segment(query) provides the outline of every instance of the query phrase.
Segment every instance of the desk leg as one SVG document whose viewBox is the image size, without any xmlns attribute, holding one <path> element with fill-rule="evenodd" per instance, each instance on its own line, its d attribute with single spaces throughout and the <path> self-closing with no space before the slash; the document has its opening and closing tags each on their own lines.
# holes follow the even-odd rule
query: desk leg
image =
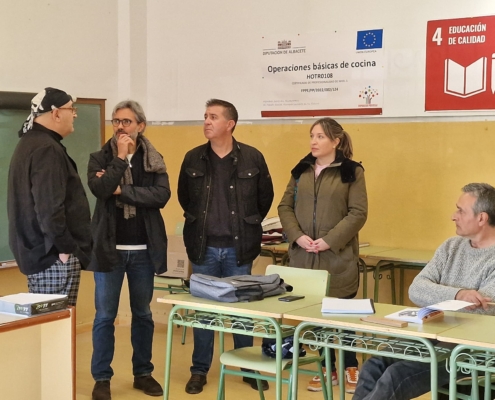
<svg viewBox="0 0 495 400">
<path fill-rule="evenodd" d="M 367 276 L 368 268 L 365 262 L 364 262 L 360 257 L 358 262 L 359 264 L 359 269 L 362 269 L 362 273 L 363 279 L 362 278 L 363 290 L 363 299 L 367 298 Z"/>
<path fill-rule="evenodd" d="M 173 337 L 173 317 L 176 311 L 176 306 L 174 306 L 170 312 L 167 329 L 166 355 L 165 362 L 164 390 L 164 400 L 168 400 L 169 396 L 170 384 L 170 373 L 171 361 L 173 345 L 172 341 Z"/>
<path fill-rule="evenodd" d="M 430 367 L 431 375 L 430 381 L 431 389 L 431 400 L 438 400 L 438 365 L 437 356 L 434 349 L 433 345 L 429 342 L 423 343 L 428 347 L 431 359 L 430 361 L 431 369 Z"/>
<path fill-rule="evenodd" d="M 320 381 L 322 385 L 323 397 L 326 400 L 333 400 L 333 393 L 331 371 L 331 367 L 329 367 L 331 363 L 330 352 L 330 347 L 323 347 L 325 364 L 327 367 L 327 373 L 325 378 L 324 378 L 321 366 L 319 363 L 318 373 L 320 376 Z M 299 351 L 294 351 L 293 353 L 291 373 L 291 378 L 289 382 L 290 387 L 288 400 L 297 400 L 299 363 Z M 294 336 L 293 348 L 298 350 L 300 336 L 302 331 L 307 328 L 315 325 L 310 322 L 300 322 L 294 332 Z M 278 366 L 277 368 L 277 376 L 278 374 Z M 276 351 L 278 352 L 278 346 Z"/>
<path fill-rule="evenodd" d="M 479 386 L 478 381 L 479 383 L 478 376 L 478 372 L 477 370 L 473 370 L 472 373 L 472 377 L 473 377 L 472 381 L 471 396 L 471 400 L 479 400 Z"/>
<path fill-rule="evenodd" d="M 491 373 L 487 371 L 485 371 L 485 377 L 484 396 L 484 400 L 488 400 L 492 399 L 491 392 Z"/>
<path fill-rule="evenodd" d="M 399 293 L 399 297 L 400 305 L 403 305 L 404 303 L 404 270 L 400 265 L 399 268 L 400 280 Z"/>
<path fill-rule="evenodd" d="M 183 326 L 183 329 L 181 343 L 183 345 L 185 344 L 187 328 L 187 326 Z M 186 308 L 185 313 L 186 317 L 189 312 L 188 308 L 187 310 Z"/>
<path fill-rule="evenodd" d="M 395 277 L 395 266 L 391 264 L 390 271 L 391 286 L 392 304 L 397 304 L 396 299 Z"/>
<path fill-rule="evenodd" d="M 274 321 L 273 325 L 276 329 L 276 388 L 276 400 L 282 400 L 282 335 L 281 330 L 279 325 Z M 294 349 L 298 349 L 298 347 L 294 347 Z M 298 351 L 294 351 L 294 353 L 298 353 Z M 295 380 L 297 381 L 297 375 Z"/>
<path fill-rule="evenodd" d="M 378 262 L 375 267 L 374 276 L 374 302 L 378 302 L 379 291 L 380 273 L 380 262 Z"/>
<path fill-rule="evenodd" d="M 392 301 L 393 304 L 396 304 L 395 284 L 394 265 L 383 261 L 379 261 L 375 266 L 374 275 L 374 302 L 378 302 L 379 291 L 380 273 L 381 267 L 384 270 L 390 270 L 391 289 Z"/>
<path fill-rule="evenodd" d="M 288 266 L 289 254 L 287 253 L 282 256 L 281 265 Z"/>
<path fill-rule="evenodd" d="M 340 400 L 345 400 L 345 377 L 344 352 L 343 348 L 338 350 L 339 362 L 338 374 L 339 384 Z M 329 374 L 330 370 L 327 369 L 327 375 Z M 329 389 L 332 390 L 332 388 Z"/>
<path fill-rule="evenodd" d="M 297 351 L 293 351 L 293 362 L 292 369 L 291 373 L 293 374 L 293 378 L 291 381 L 292 388 L 290 392 L 291 392 L 291 400 L 297 400 L 298 388 L 298 370 L 299 358 L 298 353 L 296 356 Z M 295 330 L 294 334 L 293 349 L 299 349 L 299 335 L 302 330 L 298 327 L 303 325 L 299 323 L 299 325 Z"/>
</svg>

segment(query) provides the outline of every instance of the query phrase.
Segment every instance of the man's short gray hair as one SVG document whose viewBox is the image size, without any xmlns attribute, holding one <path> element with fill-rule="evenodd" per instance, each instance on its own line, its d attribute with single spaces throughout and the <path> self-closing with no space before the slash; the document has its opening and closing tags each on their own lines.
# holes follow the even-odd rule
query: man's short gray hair
<svg viewBox="0 0 495 400">
<path fill-rule="evenodd" d="M 112 116 L 114 116 L 116 112 L 122 109 L 130 109 L 134 114 L 136 118 L 137 123 L 144 123 L 145 126 L 142 132 L 138 133 L 143 134 L 147 124 L 146 117 L 143 109 L 141 105 L 137 102 L 133 100 L 125 100 L 118 103 L 113 109 Z"/>
<path fill-rule="evenodd" d="M 485 212 L 488 216 L 488 222 L 490 226 L 495 226 L 495 188 L 489 184 L 483 183 L 469 183 L 462 188 L 463 193 L 469 193 L 477 199 L 473 207 L 473 212 L 477 215 L 482 212 Z"/>
</svg>

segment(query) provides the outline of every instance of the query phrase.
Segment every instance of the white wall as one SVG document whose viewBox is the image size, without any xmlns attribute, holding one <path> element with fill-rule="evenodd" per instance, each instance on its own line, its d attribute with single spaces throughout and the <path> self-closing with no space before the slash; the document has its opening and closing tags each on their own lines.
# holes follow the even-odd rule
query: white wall
<svg viewBox="0 0 495 400">
<path fill-rule="evenodd" d="M 261 102 L 260 42 L 262 36 L 337 30 L 384 29 L 384 50 L 387 60 L 383 110 L 383 117 L 424 117 L 424 90 L 426 25 L 429 20 L 495 15 L 495 2 L 491 0 L 419 0 L 415 2 L 384 0 L 369 2 L 362 0 L 252 0 L 245 2 L 222 0 L 145 0 L 0 0 L 0 47 L 2 54 L 0 65 L 0 90 L 37 92 L 46 86 L 60 87 L 80 97 L 107 98 L 107 120 L 116 102 L 130 97 L 141 101 L 151 121 L 176 121 L 201 120 L 205 101 L 213 96 L 228 99 L 238 106 L 241 119 L 259 119 Z"/>
<path fill-rule="evenodd" d="M 151 120 L 201 120 L 205 101 L 212 97 L 225 98 L 234 103 L 240 112 L 240 119 L 260 119 L 261 97 L 261 76 L 260 65 L 262 36 L 340 30 L 384 29 L 383 49 L 387 60 L 384 92 L 383 117 L 407 117 L 424 116 L 424 88 L 427 21 L 495 14 L 495 2 L 491 0 L 466 1 L 462 0 L 420 0 L 413 2 L 390 0 L 379 0 L 372 2 L 361 0 L 251 0 L 247 2 L 235 2 L 223 0 L 212 0 L 205 2 L 186 0 L 179 2 L 148 0 L 148 111 Z M 477 112 L 482 115 L 490 112 Z"/>
<path fill-rule="evenodd" d="M 0 72 L 0 91 L 38 92 L 48 86 L 60 88 L 78 97 L 107 98 L 111 104 L 118 98 L 117 87 L 118 58 L 117 47 L 118 42 L 117 31 L 117 0 L 86 0 L 82 1 L 72 0 L 24 0 L 18 1 L 0 0 L 0 47 L 1 51 Z"/>
</svg>

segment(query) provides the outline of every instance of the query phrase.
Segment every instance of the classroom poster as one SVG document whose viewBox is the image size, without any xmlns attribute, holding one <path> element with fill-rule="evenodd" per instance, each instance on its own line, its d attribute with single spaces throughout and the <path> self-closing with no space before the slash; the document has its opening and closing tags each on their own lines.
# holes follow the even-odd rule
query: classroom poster
<svg viewBox="0 0 495 400">
<path fill-rule="evenodd" d="M 262 38 L 261 64 L 262 70 L 262 98 L 261 113 L 262 117 L 329 116 L 348 115 L 377 115 L 382 114 L 384 73 L 383 46 L 383 29 L 354 31 L 336 31 L 321 33 L 281 35 Z"/>
<path fill-rule="evenodd" d="M 495 108 L 495 16 L 478 17 L 433 21 L 429 21 L 427 25 L 425 98 L 425 111 L 454 110 L 483 110 Z"/>
</svg>

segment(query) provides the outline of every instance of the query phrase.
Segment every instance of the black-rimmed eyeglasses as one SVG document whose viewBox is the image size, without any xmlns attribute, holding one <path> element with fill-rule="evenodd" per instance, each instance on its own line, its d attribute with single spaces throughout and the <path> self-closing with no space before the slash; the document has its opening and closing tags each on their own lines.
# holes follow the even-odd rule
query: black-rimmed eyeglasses
<svg viewBox="0 0 495 400">
<path fill-rule="evenodd" d="M 112 119 L 111 122 L 114 127 L 118 127 L 121 123 L 124 127 L 126 127 L 130 126 L 133 121 L 129 119 Z"/>
</svg>

